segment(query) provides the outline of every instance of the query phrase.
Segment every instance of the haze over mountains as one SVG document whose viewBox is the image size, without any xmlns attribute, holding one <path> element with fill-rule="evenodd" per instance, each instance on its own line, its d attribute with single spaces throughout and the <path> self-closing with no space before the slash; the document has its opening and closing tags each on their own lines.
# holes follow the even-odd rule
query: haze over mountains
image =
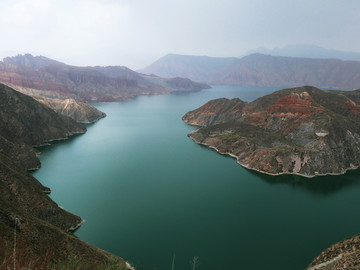
<svg viewBox="0 0 360 270">
<path fill-rule="evenodd" d="M 243 56 L 249 55 L 255 53 L 268 54 L 266 55 L 279 56 L 298 57 L 309 58 L 332 59 L 360 61 L 360 53 L 356 52 L 350 52 L 323 48 L 319 46 L 308 44 L 298 44 L 294 45 L 289 45 L 279 48 L 267 49 L 269 48 L 262 47 L 251 50 L 244 54 Z"/>
<path fill-rule="evenodd" d="M 178 76 L 187 77 L 195 81 L 204 82 L 209 84 L 224 85 L 251 86 L 262 86 L 293 87 L 301 85 L 310 85 L 322 88 L 351 89 L 356 89 L 360 87 L 360 62 L 347 60 L 333 59 L 332 55 L 337 56 L 332 50 L 318 49 L 324 54 L 318 54 L 324 57 L 328 50 L 329 59 L 280 56 L 273 56 L 256 53 L 240 58 L 222 58 L 202 56 L 194 56 L 170 54 L 161 58 L 149 66 L 139 71 L 148 74 L 155 74 L 159 76 L 168 77 Z M 300 56 L 301 51 L 294 48 L 293 51 L 297 51 Z M 356 53 L 347 53 L 350 55 L 354 54 L 354 59 L 356 59 Z"/>
<path fill-rule="evenodd" d="M 91 100 L 104 101 L 111 101 L 128 99 L 139 95 L 164 94 L 176 91 L 194 91 L 208 88 L 206 84 L 196 83 L 184 78 L 174 78 L 166 79 L 140 74 L 122 66 L 100 67 L 80 67 L 72 66 L 41 56 L 35 57 L 29 54 L 4 58 L 3 62 L 0 62 L 0 81 L 13 87 L 36 96 L 42 96 L 54 98 L 72 98 L 85 101 Z"/>
</svg>

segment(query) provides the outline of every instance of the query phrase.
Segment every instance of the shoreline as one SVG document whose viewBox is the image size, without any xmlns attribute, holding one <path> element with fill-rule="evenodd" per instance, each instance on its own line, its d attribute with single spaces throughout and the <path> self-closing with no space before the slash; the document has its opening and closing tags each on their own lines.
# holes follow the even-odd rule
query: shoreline
<svg viewBox="0 0 360 270">
<path fill-rule="evenodd" d="M 42 167 L 42 163 L 40 161 L 39 156 L 41 153 L 38 148 L 46 146 L 51 146 L 51 142 L 62 141 L 67 140 L 74 136 L 79 135 L 85 134 L 87 131 L 86 129 L 85 132 L 77 132 L 69 134 L 67 137 L 51 139 L 52 140 L 46 140 L 41 144 L 37 145 L 33 145 L 31 146 L 36 152 L 36 157 L 39 161 L 40 165 L 37 167 L 26 169 L 25 170 L 30 173 L 38 170 Z"/>
<path fill-rule="evenodd" d="M 102 113 L 104 114 L 100 116 L 92 121 L 84 122 L 79 122 L 80 124 L 89 125 L 94 123 L 100 120 L 101 119 L 106 117 L 107 115 L 106 113 Z M 96 108 L 95 106 L 92 107 Z"/>
<path fill-rule="evenodd" d="M 76 224 L 72 226 L 68 229 L 68 232 L 73 233 L 79 228 L 81 227 L 81 225 L 85 223 L 85 220 L 84 219 L 80 219 L 82 220 Z"/>
<path fill-rule="evenodd" d="M 56 141 L 60 141 L 70 139 L 70 137 L 77 135 L 85 134 L 88 131 L 86 130 L 83 132 L 76 132 L 68 134 L 67 137 L 56 138 L 48 140 L 45 140 L 42 144 L 36 145 L 31 146 L 35 148 L 40 147 L 52 145 L 49 143 Z"/>
<path fill-rule="evenodd" d="M 360 168 L 360 166 L 347 168 L 342 171 L 344 172 L 336 173 L 317 174 L 311 175 L 307 175 L 291 172 L 287 172 L 271 173 L 263 171 L 253 168 L 249 167 L 246 165 L 240 162 L 237 156 L 231 153 L 227 152 L 223 152 L 221 151 L 217 148 L 209 144 L 204 143 L 197 141 L 194 137 L 190 136 L 198 130 L 198 129 L 191 132 L 187 135 L 190 138 L 196 143 L 200 145 L 202 145 L 214 150 L 220 154 L 229 156 L 235 159 L 239 165 L 249 170 L 251 170 L 268 175 L 273 176 L 290 175 L 294 175 L 303 177 L 311 179 L 320 176 L 334 176 L 343 175 L 349 171 L 355 170 Z"/>
<path fill-rule="evenodd" d="M 74 136 L 79 135 L 85 134 L 88 130 L 86 128 L 84 132 L 74 132 L 67 135 L 67 137 L 56 138 L 48 140 L 45 140 L 42 144 L 38 145 L 34 145 L 31 147 L 35 148 L 47 146 L 51 146 L 51 142 L 68 140 L 69 139 Z M 77 223 L 71 226 L 67 230 L 67 232 L 73 234 L 77 229 L 81 227 L 84 222 L 85 224 L 85 220 L 80 217 L 80 221 Z M 31 168 L 27 170 L 29 173 L 34 172 L 38 170 L 42 167 L 42 163 L 40 161 L 39 156 L 42 152 L 37 149 L 35 149 L 37 152 L 36 156 L 40 163 L 40 165 L 36 168 Z M 46 195 L 50 195 L 52 191 L 49 187 L 43 187 L 45 188 L 44 192 Z M 42 186 L 43 184 L 36 178 L 34 178 L 38 181 L 39 181 Z M 58 207 L 62 209 L 64 209 L 59 206 Z"/>
</svg>

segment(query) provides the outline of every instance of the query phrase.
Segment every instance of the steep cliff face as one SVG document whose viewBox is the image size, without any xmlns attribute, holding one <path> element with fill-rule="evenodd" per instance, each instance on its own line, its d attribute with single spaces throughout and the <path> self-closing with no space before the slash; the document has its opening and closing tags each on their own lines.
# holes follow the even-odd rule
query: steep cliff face
<svg viewBox="0 0 360 270">
<path fill-rule="evenodd" d="M 286 173 L 295 174 L 311 177 L 318 175 L 345 173 L 349 169 L 354 169 L 360 166 L 360 132 L 359 119 L 360 113 L 358 99 L 359 91 L 346 92 L 342 91 L 326 91 L 311 87 L 301 87 L 281 90 L 267 96 L 262 97 L 248 104 L 238 99 L 231 100 L 223 99 L 214 100 L 195 110 L 187 113 L 183 118 L 186 123 L 201 126 L 201 128 L 189 134 L 194 141 L 215 148 L 218 152 L 234 156 L 240 164 L 247 168 L 274 175 Z"/>
<path fill-rule="evenodd" d="M 43 186 L 25 170 L 37 168 L 41 165 L 32 146 L 42 144 L 50 140 L 67 138 L 68 136 L 86 131 L 84 126 L 67 117 L 59 115 L 53 110 L 31 98 L 16 91 L 4 85 L 0 85 L 0 222 L 0 269 L 103 269 L 109 267 L 113 269 L 130 269 L 122 259 L 91 246 L 75 237 L 70 232 L 76 229 L 82 222 L 81 218 L 62 209 L 46 195 L 51 192 L 49 188 Z"/>
</svg>

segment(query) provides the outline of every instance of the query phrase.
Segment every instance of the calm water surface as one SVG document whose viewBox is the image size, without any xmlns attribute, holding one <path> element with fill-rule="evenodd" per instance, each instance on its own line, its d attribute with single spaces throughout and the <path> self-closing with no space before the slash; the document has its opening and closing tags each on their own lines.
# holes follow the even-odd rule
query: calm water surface
<svg viewBox="0 0 360 270">
<path fill-rule="evenodd" d="M 141 97 L 123 102 L 94 104 L 101 110 L 107 113 L 107 117 L 89 126 L 86 134 L 42 148 L 40 157 L 43 167 L 34 173 L 35 177 L 53 190 L 51 197 L 62 207 L 81 216 L 86 222 L 76 233 L 82 240 L 121 256 L 142 270 L 162 270 L 171 269 L 172 257 L 176 253 L 175 270 L 191 269 L 189 261 L 198 255 L 201 263 L 197 269 L 208 270 L 231 269 L 273 269 L 280 270 L 303 269 L 325 248 L 337 241 L 360 232 L 360 191 L 359 170 L 342 176 L 321 177 L 308 179 L 297 176 L 268 176 L 247 170 L 238 165 L 234 159 L 219 155 L 214 151 L 196 144 L 185 135 L 195 129 L 183 123 L 181 117 L 188 111 L 196 108 L 211 99 L 222 97 L 237 97 L 249 101 L 278 89 L 268 88 L 218 87 L 195 93 Z"/>
</svg>

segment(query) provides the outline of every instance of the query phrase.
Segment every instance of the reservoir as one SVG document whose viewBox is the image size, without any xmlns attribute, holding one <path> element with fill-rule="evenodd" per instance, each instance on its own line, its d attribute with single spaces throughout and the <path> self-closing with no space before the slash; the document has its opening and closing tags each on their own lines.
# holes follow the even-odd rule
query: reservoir
<svg viewBox="0 0 360 270">
<path fill-rule="evenodd" d="M 40 148 L 42 168 L 32 174 L 44 185 L 52 188 L 51 198 L 63 208 L 87 220 L 75 234 L 84 241 L 122 257 L 138 269 L 147 270 L 170 270 L 175 253 L 175 270 L 192 269 L 190 262 L 195 255 L 199 257 L 200 265 L 195 269 L 208 270 L 272 269 L 276 270 L 303 269 L 323 250 L 339 240 L 360 233 L 360 170 L 353 171 L 341 176 L 325 176 L 310 179 L 292 175 L 284 176 L 269 176 L 242 168 L 233 158 L 221 155 L 212 150 L 195 143 L 186 135 L 196 128 L 182 122 L 181 118 L 187 111 L 195 109 L 210 100 L 221 97 L 238 97 L 248 102 L 281 88 L 215 86 L 211 89 L 198 92 L 153 96 L 142 96 L 128 101 L 93 104 L 106 113 L 107 117 L 87 127 L 87 133 Z"/>
</svg>

